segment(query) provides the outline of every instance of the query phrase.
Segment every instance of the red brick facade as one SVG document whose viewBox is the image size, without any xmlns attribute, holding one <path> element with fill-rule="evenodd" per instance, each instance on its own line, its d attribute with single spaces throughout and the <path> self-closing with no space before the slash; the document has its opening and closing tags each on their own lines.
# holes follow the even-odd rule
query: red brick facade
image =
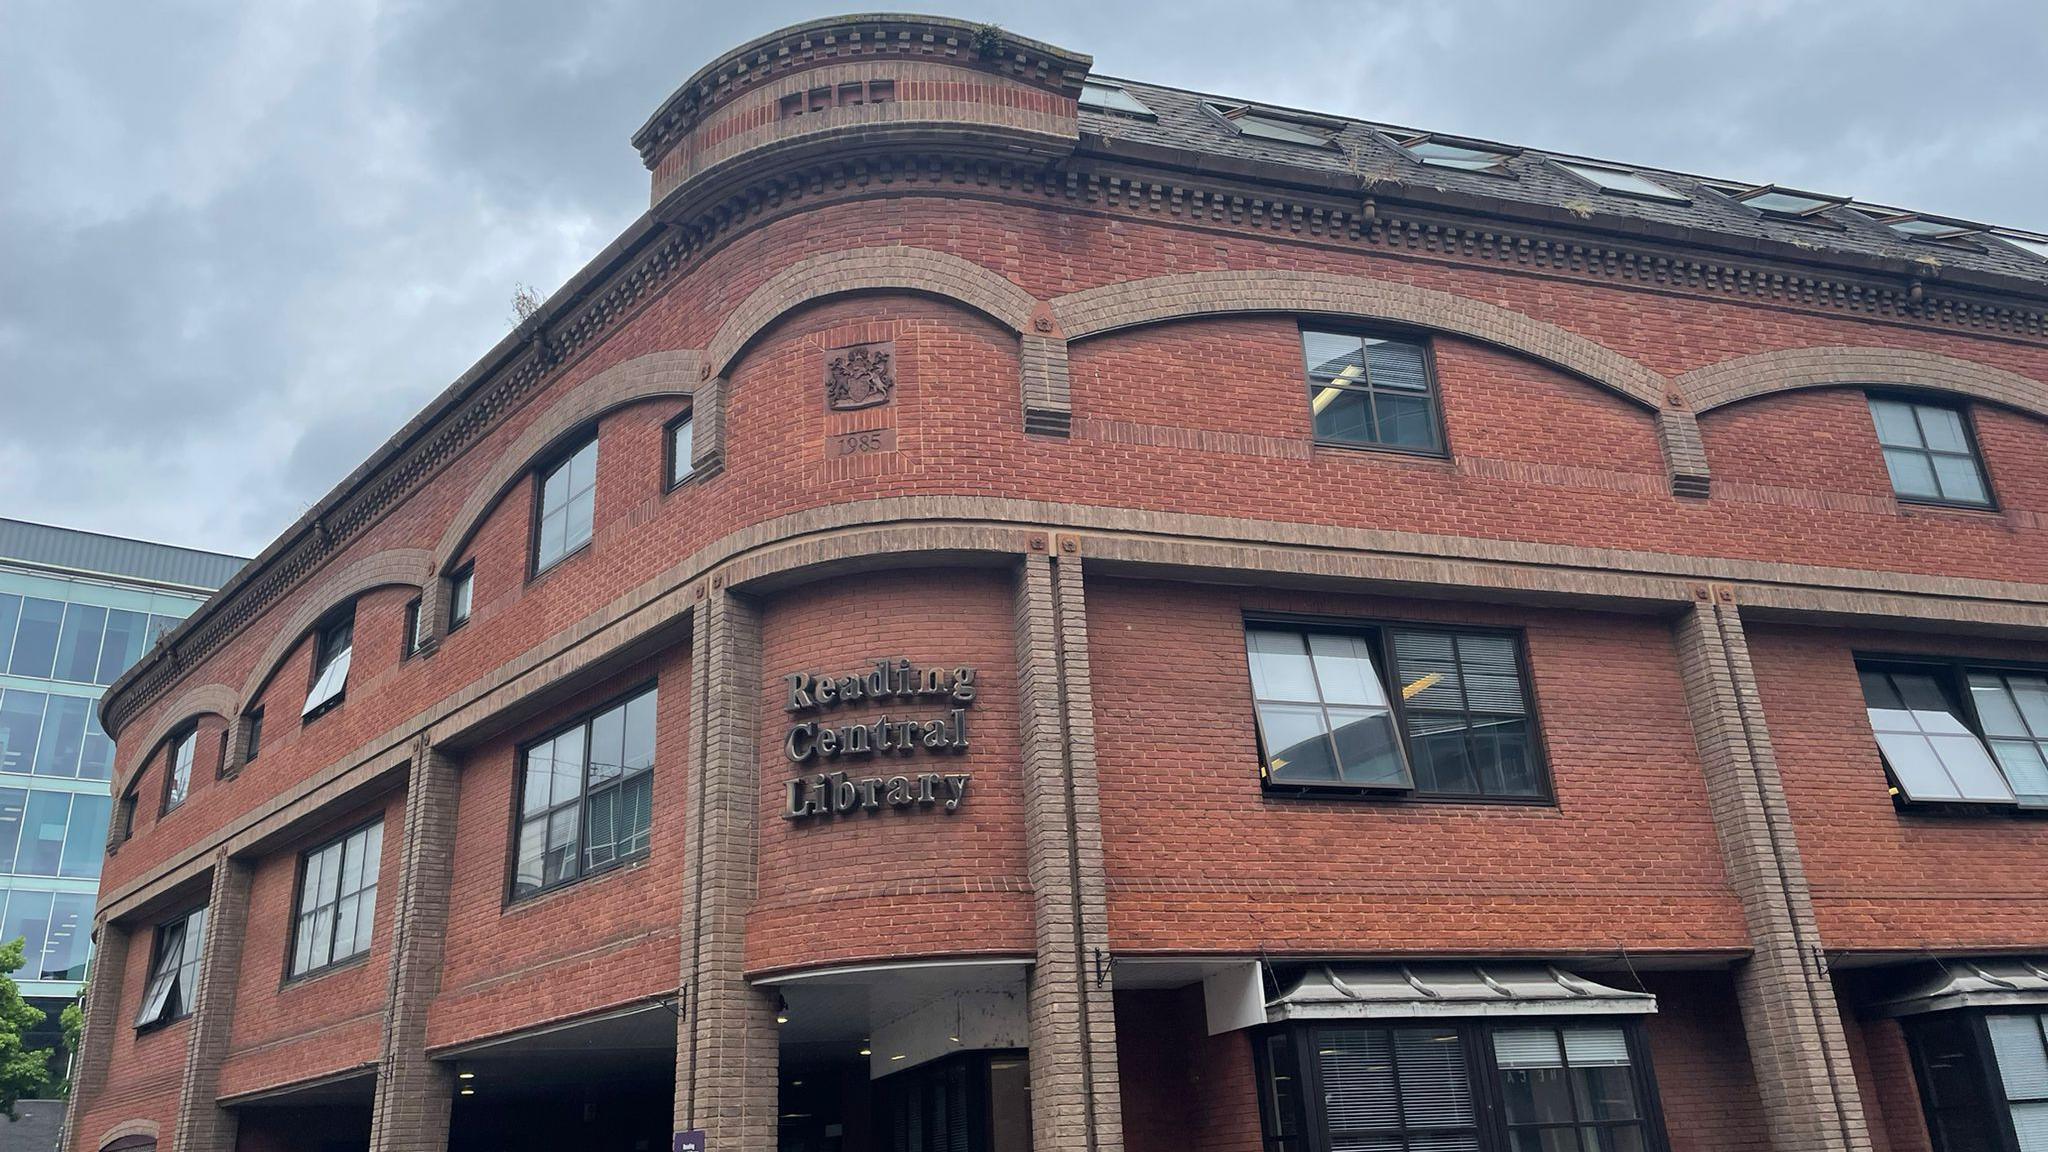
<svg viewBox="0 0 2048 1152">
<path fill-rule="evenodd" d="M 1259 1076 L 1246 1032 L 1208 1033 L 1198 975 L 1167 987 L 1136 964 L 1540 960 L 1657 996 L 1645 1033 L 1669 1150 L 1929 1148 L 1904 1034 L 1830 981 L 1843 966 L 2048 952 L 2048 826 L 2033 818 L 1928 814 L 1895 806 L 1861 700 L 1856 653 L 1922 653 L 2048 664 L 2048 341 L 2017 290 L 1994 309 L 1941 285 L 1916 314 L 1888 304 L 1900 276 L 1766 245 L 1713 275 L 1645 271 L 1686 243 L 1390 195 L 1367 220 L 1272 170 L 1187 174 L 1103 152 L 1074 118 L 1083 58 L 1025 40 L 982 54 L 966 25 L 907 20 L 784 33 L 706 69 L 641 133 L 657 203 L 639 224 L 110 692 L 105 712 L 138 813 L 106 862 L 89 1024 L 67 1140 L 87 1152 L 130 1132 L 195 1133 L 189 1150 L 304 1147 L 308 1127 L 380 1149 L 446 1146 L 448 1070 L 488 1046 L 653 1005 L 675 1013 L 674 1130 L 707 1129 L 716 1148 L 750 1147 L 777 1122 L 776 996 L 827 969 L 967 960 L 1031 964 L 1032 1105 L 1041 1148 L 1260 1150 Z M 1262 791 L 1244 620 L 1267 615 L 1488 626 L 1521 636 L 1551 799 L 1538 805 L 1288 798 Z M 786 674 L 855 674 L 888 657 L 977 672 L 969 752 L 905 757 L 893 771 L 969 773 L 960 807 L 787 820 Z M 644 685 L 658 692 L 649 844 L 643 857 L 528 899 L 511 895 L 523 748 Z M 1303 390 L 1302 323 L 1416 334 L 1429 344 L 1447 448 L 1441 459 L 1318 445 Z M 1933 362 L 1972 424 L 1996 508 L 1933 509 L 1896 500 L 1860 385 L 1926 381 Z M 385 839 L 371 947 L 332 972 L 286 978 L 302 853 L 381 815 Z M 194 1017 L 138 1032 L 157 924 L 202 902 L 223 867 L 248 868 L 247 913 L 208 932 L 234 936 L 232 995 L 203 996 Z M 594 431 L 599 453 L 589 546 L 534 575 L 536 472 Z M 788 127 L 775 102 L 851 66 L 902 77 L 896 98 Z M 821 382 L 830 350 L 887 341 L 894 387 L 885 405 L 831 412 Z M 1808 348 L 1902 375 L 1812 385 L 1706 370 L 1763 353 Z M 316 622 L 354 605 L 346 700 L 301 724 Z M 196 719 L 201 739 L 190 799 L 161 817 L 165 735 Z M 667 428 L 691 414 L 698 471 L 671 489 Z M 474 570 L 473 613 L 450 630 L 447 577 Z M 534 1112 L 510 1127 L 576 1140 L 577 1121 Z M 453 765 L 448 796 L 410 795 L 428 762 Z M 1478 245 L 1423 226 L 1435 214 L 1495 237 Z M 406 606 L 419 597 L 426 643 L 405 652 Z M 776 280 L 805 261 L 852 253 L 831 272 Z M 455 1147 L 487 1130 L 457 1101 Z M 1705 497 L 1674 495 L 1681 474 L 1711 477 Z M 226 1057 L 204 1077 L 187 1066 L 220 1042 Z"/>
</svg>

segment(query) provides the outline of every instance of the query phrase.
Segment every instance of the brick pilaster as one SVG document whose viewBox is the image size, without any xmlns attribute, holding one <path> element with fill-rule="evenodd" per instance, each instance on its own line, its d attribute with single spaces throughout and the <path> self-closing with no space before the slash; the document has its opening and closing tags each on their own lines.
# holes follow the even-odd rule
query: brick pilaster
<svg viewBox="0 0 2048 1152">
<path fill-rule="evenodd" d="M 439 986 L 452 881 L 459 767 L 450 754 L 432 749 L 423 737 L 415 743 L 405 806 L 401 868 L 384 1026 L 381 1040 L 369 1146 L 372 1152 L 426 1152 L 447 1147 L 453 1086 L 449 1068 L 428 1059 L 425 1050 L 429 1009 Z"/>
<path fill-rule="evenodd" d="M 1732 589 L 1700 587 L 1693 609 L 1676 625 L 1676 639 L 1686 693 L 1727 873 L 1743 907 L 1754 952 L 1735 976 L 1754 1072 L 1763 1099 L 1772 1147 L 1782 1152 L 1864 1152 L 1871 1146 L 1804 873 Z"/>
<path fill-rule="evenodd" d="M 1028 1001 L 1034 1138 L 1036 1147 L 1115 1152 L 1122 1147 L 1103 860 L 1083 590 L 1079 558 L 1032 553 L 1026 557 L 1017 582 L 1015 610 L 1027 836 L 1027 865 L 1034 897 L 1036 956 Z"/>
<path fill-rule="evenodd" d="M 712 1148 L 773 1148 L 777 1137 L 778 1049 L 772 995 L 750 985 L 745 976 L 745 924 L 757 888 L 758 702 L 761 687 L 759 614 L 753 606 L 712 587 L 693 619 L 690 792 L 688 800 L 676 1078 L 675 1130 L 702 1128 Z"/>
<path fill-rule="evenodd" d="M 180 1152 L 234 1152 L 237 1134 L 236 1116 L 218 1105 L 219 1073 L 228 1049 L 254 869 L 251 861 L 220 855 L 214 861 L 211 890 L 204 923 L 200 967 L 191 1016 L 187 1057 L 182 1077 L 173 1147 Z"/>
<path fill-rule="evenodd" d="M 66 1107 L 62 1148 L 83 1150 L 89 1146 L 78 1130 L 78 1120 L 104 1084 L 114 1037 L 121 1022 L 124 977 L 133 933 L 128 928 L 109 922 L 101 922 L 95 934 L 96 943 L 91 972 L 84 999 L 84 1020 L 79 1047 L 73 1058 L 70 1095 Z"/>
</svg>

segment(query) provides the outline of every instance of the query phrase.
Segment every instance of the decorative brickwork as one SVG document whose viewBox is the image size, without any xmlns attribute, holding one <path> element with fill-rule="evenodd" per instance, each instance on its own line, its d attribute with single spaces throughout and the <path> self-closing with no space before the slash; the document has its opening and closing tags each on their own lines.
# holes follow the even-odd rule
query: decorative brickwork
<svg viewBox="0 0 2048 1152">
<path fill-rule="evenodd" d="M 2048 382 L 1962 359 L 1912 349 L 1838 346 L 1793 348 L 1757 354 L 1698 368 L 1679 377 L 1672 384 L 1701 413 L 1760 396 L 1802 389 L 1840 385 L 1891 385 L 1933 390 L 2007 406 L 2048 418 Z"/>
</svg>

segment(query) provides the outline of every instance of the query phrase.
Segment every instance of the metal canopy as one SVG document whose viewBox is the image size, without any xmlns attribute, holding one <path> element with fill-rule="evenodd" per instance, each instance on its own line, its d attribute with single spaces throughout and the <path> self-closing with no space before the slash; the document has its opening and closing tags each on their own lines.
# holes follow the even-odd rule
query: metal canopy
<svg viewBox="0 0 2048 1152">
<path fill-rule="evenodd" d="M 1655 1013 L 1657 1001 L 1651 993 L 1624 990 L 1597 983 L 1547 964 L 1507 962 L 1480 964 L 1317 965 L 1306 970 L 1291 987 L 1267 1003 L 1268 1021 L 1391 1019 L 1516 1015 L 1606 1015 Z"/>
<path fill-rule="evenodd" d="M 2008 959 L 1934 961 L 1918 977 L 1900 984 L 1894 992 L 1873 1002 L 1866 1011 L 1876 1017 L 1897 1017 L 1964 1008 L 2001 1008 L 2048 1005 L 2048 958 L 2012 958 Z"/>
</svg>

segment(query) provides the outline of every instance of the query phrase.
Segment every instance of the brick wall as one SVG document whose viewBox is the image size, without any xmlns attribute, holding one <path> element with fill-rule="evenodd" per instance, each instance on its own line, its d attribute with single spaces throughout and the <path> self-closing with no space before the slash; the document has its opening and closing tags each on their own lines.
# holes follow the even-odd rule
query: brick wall
<svg viewBox="0 0 2048 1152">
<path fill-rule="evenodd" d="M 1263 1147 L 1253 1053 L 1247 1032 L 1208 1036 L 1202 990 L 1199 984 L 1184 989 L 1119 992 L 1116 996 L 1116 1028 L 1123 1099 L 1124 1145 L 1128 1152 L 1174 1152 L 1181 1149 L 1200 1149 L 1204 1152 L 1258 1152 Z"/>
<path fill-rule="evenodd" d="M 1645 1029 L 1672 1152 L 1765 1152 L 1772 1147 L 1750 1064 L 1733 980 L 1724 972 L 1642 972 L 1642 986 L 1658 997 L 1658 1012 L 1646 1020 Z"/>
</svg>

